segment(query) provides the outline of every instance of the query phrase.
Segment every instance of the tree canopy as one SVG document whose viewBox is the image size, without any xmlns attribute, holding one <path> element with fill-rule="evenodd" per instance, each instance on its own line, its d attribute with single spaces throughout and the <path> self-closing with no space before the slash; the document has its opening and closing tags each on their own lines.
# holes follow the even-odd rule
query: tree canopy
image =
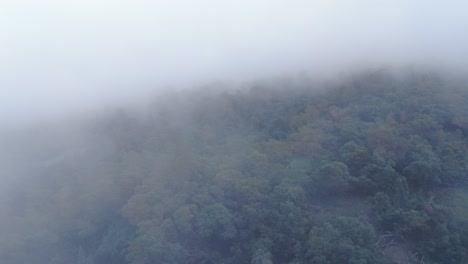
<svg viewBox="0 0 468 264">
<path fill-rule="evenodd" d="M 13 198 L 2 209 L 0 248 L 0 263 L 129 263 L 134 264 L 157 263 L 402 263 L 462 263 L 468 259 L 468 210 L 462 206 L 468 202 L 468 92 L 465 85 L 436 75 L 418 74 L 396 76 L 384 71 L 370 71 L 335 82 L 324 84 L 308 80 L 284 82 L 263 82 L 243 90 L 218 92 L 198 90 L 172 94 L 158 99 L 144 111 L 120 110 L 95 120 L 86 126 L 82 150 L 30 169 L 26 174 L 32 175 L 7 194 Z"/>
</svg>

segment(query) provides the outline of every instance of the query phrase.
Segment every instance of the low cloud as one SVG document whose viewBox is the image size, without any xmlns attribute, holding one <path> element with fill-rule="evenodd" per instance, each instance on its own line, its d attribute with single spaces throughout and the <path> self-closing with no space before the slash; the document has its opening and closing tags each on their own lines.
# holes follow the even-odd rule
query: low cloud
<svg viewBox="0 0 468 264">
<path fill-rule="evenodd" d="M 131 1 L 127 0 L 75 1 L 12 1 L 0 3 L 0 71 L 0 121 L 5 124 L 36 122 L 105 107 L 116 102 L 147 97 L 148 93 L 171 87 L 189 87 L 212 81 L 240 81 L 305 71 L 315 75 L 351 70 L 362 67 L 416 65 L 432 66 L 455 70 L 464 70 L 467 62 L 463 59 L 468 50 L 466 31 L 468 20 L 464 13 L 468 5 L 460 1 L 429 2 L 417 1 L 317 1 L 294 0 L 290 1 L 215 1 L 211 0 L 193 1 Z"/>
</svg>

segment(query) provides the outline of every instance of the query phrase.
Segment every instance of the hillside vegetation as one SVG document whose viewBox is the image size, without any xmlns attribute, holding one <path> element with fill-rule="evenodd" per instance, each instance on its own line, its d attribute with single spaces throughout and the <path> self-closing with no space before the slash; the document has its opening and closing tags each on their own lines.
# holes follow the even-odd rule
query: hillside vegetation
<svg viewBox="0 0 468 264">
<path fill-rule="evenodd" d="M 27 160 L 39 160 L 36 165 L 26 164 L 9 191 L 1 208 L 0 263 L 133 263 L 248 263 L 257 264 L 280 263 L 466 263 L 468 258 L 468 84 L 430 73 L 392 74 L 385 71 L 370 71 L 332 82 L 317 82 L 296 79 L 256 83 L 247 89 L 174 92 L 158 98 L 144 111 L 120 110 L 87 124 L 77 144 L 61 148 L 61 139 L 46 133 L 28 141 L 21 140 L 23 151 L 34 149 L 42 154 Z"/>
</svg>

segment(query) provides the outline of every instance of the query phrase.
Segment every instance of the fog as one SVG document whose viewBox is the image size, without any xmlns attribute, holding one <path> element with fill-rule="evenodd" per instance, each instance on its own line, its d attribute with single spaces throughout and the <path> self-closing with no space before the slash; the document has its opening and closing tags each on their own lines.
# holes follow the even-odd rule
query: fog
<svg viewBox="0 0 468 264">
<path fill-rule="evenodd" d="M 283 1 L 277 0 L 241 1 L 146 1 L 142 0 L 58 1 L 7 0 L 0 3 L 0 121 L 1 127 L 40 122 L 79 114 L 131 101 L 136 102 L 165 89 L 186 89 L 215 81 L 230 82 L 241 82 L 274 76 L 303 73 L 316 76 L 368 67 L 420 65 L 465 70 L 468 47 L 466 10 L 468 6 L 464 1 L 372 1 L 368 0 L 350 1 Z"/>
<path fill-rule="evenodd" d="M 407 256 L 417 263 L 462 263 L 468 253 L 467 191 L 468 75 L 468 4 L 463 1 L 279 0 L 194 1 L 170 0 L 6 0 L 0 1 L 0 234 L 0 263 L 136 263 L 350 263 L 411 263 L 395 255 Z"/>
</svg>

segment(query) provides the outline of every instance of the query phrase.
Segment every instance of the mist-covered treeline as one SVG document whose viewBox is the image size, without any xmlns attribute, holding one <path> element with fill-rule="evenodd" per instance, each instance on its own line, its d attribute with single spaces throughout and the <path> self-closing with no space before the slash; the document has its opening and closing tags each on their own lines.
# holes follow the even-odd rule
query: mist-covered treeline
<svg viewBox="0 0 468 264">
<path fill-rule="evenodd" d="M 433 73 L 409 73 L 397 76 L 384 70 L 364 72 L 334 82 L 318 82 L 302 79 L 295 79 L 258 82 L 245 89 L 236 90 L 214 89 L 170 93 L 155 99 L 153 104 L 142 110 L 122 109 L 79 125 L 63 122 L 50 127 L 40 127 L 3 137 L 4 175 L 5 180 L 0 203 L 0 263 L 130 263 L 134 264 L 157 263 L 461 263 L 468 260 L 468 140 L 468 83 L 458 82 Z"/>
</svg>

